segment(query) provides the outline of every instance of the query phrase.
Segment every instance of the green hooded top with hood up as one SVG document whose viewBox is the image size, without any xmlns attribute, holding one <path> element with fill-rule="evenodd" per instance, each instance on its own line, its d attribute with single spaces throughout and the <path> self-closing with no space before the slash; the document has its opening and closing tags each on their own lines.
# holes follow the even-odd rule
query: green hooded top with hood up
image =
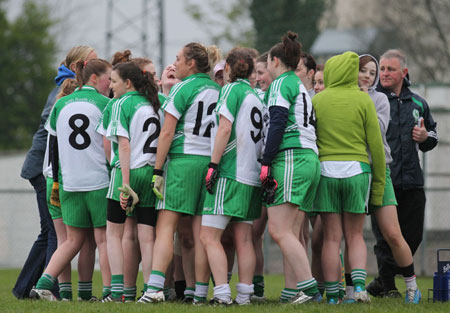
<svg viewBox="0 0 450 313">
<path fill-rule="evenodd" d="M 326 88 L 312 99 L 316 115 L 317 123 L 317 140 L 320 161 L 356 161 L 370 164 L 366 147 L 368 147 L 372 157 L 371 171 L 373 176 L 370 202 L 374 205 L 381 205 L 384 192 L 386 167 L 384 149 L 376 111 L 373 102 L 367 93 L 360 91 L 358 84 L 359 60 L 358 55 L 353 52 L 347 52 L 329 59 L 326 63 L 324 71 L 324 83 Z"/>
</svg>

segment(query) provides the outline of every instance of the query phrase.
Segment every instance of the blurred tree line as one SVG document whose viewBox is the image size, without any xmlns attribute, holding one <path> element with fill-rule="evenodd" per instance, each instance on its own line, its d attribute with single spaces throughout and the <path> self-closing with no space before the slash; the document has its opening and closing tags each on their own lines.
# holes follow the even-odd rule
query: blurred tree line
<svg viewBox="0 0 450 313">
<path fill-rule="evenodd" d="M 280 42 L 282 35 L 289 30 L 297 32 L 304 51 L 309 51 L 315 39 L 320 34 L 319 25 L 320 20 L 327 7 L 332 7 L 335 0 L 278 0 L 274 1 L 260 0 L 232 0 L 225 2 L 221 0 L 210 0 L 206 1 L 192 0 L 185 0 L 185 7 L 188 12 L 202 27 L 209 35 L 214 43 L 220 47 L 238 45 L 255 48 L 262 53 L 270 49 L 275 43 Z"/>
<path fill-rule="evenodd" d="M 412 78 L 414 83 L 450 82 L 450 0 L 404 0 L 400 1 L 384 0 L 253 0 L 185 0 L 185 8 L 209 35 L 213 42 L 226 51 L 236 45 L 254 47 L 261 53 L 268 50 L 272 45 L 280 41 L 281 36 L 288 30 L 297 32 L 304 51 L 308 52 L 321 31 L 327 28 L 349 31 L 372 28 L 377 30 L 376 40 L 367 47 L 368 51 L 356 51 L 360 53 L 370 53 L 378 56 L 388 49 L 397 48 L 404 50 L 407 56 L 410 72 L 414 74 Z"/>
<path fill-rule="evenodd" d="M 0 151 L 26 149 L 30 147 L 33 135 L 39 126 L 40 116 L 48 95 L 54 86 L 53 79 L 56 73 L 54 66 L 55 43 L 49 31 L 54 22 L 49 18 L 48 8 L 30 0 L 24 2 L 21 12 L 15 20 L 9 21 L 4 8 L 6 0 L 0 0 L 0 41 L 1 45 L 0 52 L 0 116 L 2 120 L 0 124 Z"/>
</svg>

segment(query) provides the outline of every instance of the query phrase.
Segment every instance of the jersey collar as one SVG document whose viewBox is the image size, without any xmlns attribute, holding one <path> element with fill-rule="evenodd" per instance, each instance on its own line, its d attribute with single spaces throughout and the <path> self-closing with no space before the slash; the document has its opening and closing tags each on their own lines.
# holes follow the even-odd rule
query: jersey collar
<svg viewBox="0 0 450 313">
<path fill-rule="evenodd" d="M 80 87 L 75 90 L 90 91 L 94 91 L 98 92 L 96 88 L 92 86 L 86 85 L 84 85 Z"/>
<path fill-rule="evenodd" d="M 237 82 L 245 83 L 246 84 L 250 86 L 251 85 L 249 79 L 238 78 L 236 81 Z"/>
<path fill-rule="evenodd" d="M 286 72 L 285 72 L 277 77 L 276 79 L 282 78 L 282 77 L 286 76 L 290 76 L 294 75 L 296 76 L 295 72 L 291 70 Z"/>
<path fill-rule="evenodd" d="M 210 76 L 208 74 L 204 73 L 195 73 L 197 74 L 193 74 L 182 79 L 182 81 L 184 81 L 191 78 L 206 78 L 210 79 Z"/>
</svg>

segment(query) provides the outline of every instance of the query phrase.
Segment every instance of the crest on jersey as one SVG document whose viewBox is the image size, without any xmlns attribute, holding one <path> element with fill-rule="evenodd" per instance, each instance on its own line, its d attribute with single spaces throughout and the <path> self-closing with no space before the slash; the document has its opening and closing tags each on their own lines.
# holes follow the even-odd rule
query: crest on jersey
<svg viewBox="0 0 450 313">
<path fill-rule="evenodd" d="M 417 109 L 413 109 L 412 114 L 416 122 L 417 122 L 420 116 L 419 111 Z"/>
</svg>

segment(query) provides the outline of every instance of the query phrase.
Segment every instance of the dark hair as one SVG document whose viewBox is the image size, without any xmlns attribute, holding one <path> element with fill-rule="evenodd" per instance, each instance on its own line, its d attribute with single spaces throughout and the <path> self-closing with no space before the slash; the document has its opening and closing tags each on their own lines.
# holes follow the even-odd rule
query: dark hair
<svg viewBox="0 0 450 313">
<path fill-rule="evenodd" d="M 257 58 L 256 62 L 259 63 L 264 63 L 267 68 L 267 60 L 269 53 L 270 52 L 265 52 Z"/>
<path fill-rule="evenodd" d="M 191 60 L 195 60 L 196 67 L 199 73 L 207 73 L 209 72 L 211 68 L 208 55 L 208 51 L 207 48 L 200 44 L 198 43 L 192 42 L 184 46 L 183 51 L 184 49 L 184 55 L 187 61 Z"/>
<path fill-rule="evenodd" d="M 314 73 L 316 70 L 316 66 L 317 68 L 316 62 L 314 58 L 311 54 L 306 53 L 302 53 L 301 56 L 301 60 L 307 69 L 307 72 L 311 71 L 309 70 L 314 70 Z"/>
<path fill-rule="evenodd" d="M 129 79 L 136 90 L 149 100 L 156 114 L 159 116 L 158 111 L 160 107 L 160 104 L 158 96 L 158 88 L 153 78 L 152 74 L 146 71 L 141 70 L 139 66 L 132 62 L 128 62 L 116 64 L 112 69 L 117 72 L 123 81 Z"/>
<path fill-rule="evenodd" d="M 131 60 L 131 51 L 127 49 L 128 50 L 126 50 L 122 52 L 116 52 L 113 56 L 112 62 L 111 63 L 113 66 L 119 63 L 123 63 L 128 62 Z"/>
<path fill-rule="evenodd" d="M 89 80 L 92 74 L 96 74 L 98 77 L 106 72 L 108 68 L 111 68 L 111 64 L 107 61 L 102 59 L 92 59 L 88 61 L 78 61 L 76 64 L 76 79 L 78 86 L 82 86 L 86 84 Z"/>
<path fill-rule="evenodd" d="M 288 31 L 287 34 L 282 37 L 282 42 L 275 45 L 270 49 L 269 55 L 272 61 L 274 57 L 279 58 L 283 63 L 287 67 L 292 70 L 296 70 L 301 54 L 301 43 L 296 40 L 298 36 L 297 34 L 291 31 Z"/>
<path fill-rule="evenodd" d="M 253 58 L 249 52 L 247 48 L 233 48 L 229 53 L 226 58 L 226 62 L 230 67 L 230 81 L 233 82 L 240 78 L 248 78 L 251 74 L 253 72 L 254 66 Z"/>
<path fill-rule="evenodd" d="M 324 71 L 324 65 L 322 64 L 318 64 L 316 67 L 316 72 L 320 71 Z"/>
<path fill-rule="evenodd" d="M 250 56 L 254 59 L 258 58 L 259 57 L 259 53 L 256 49 L 252 48 L 244 47 L 242 49 L 250 54 Z"/>
<path fill-rule="evenodd" d="M 375 63 L 374 59 L 371 56 L 367 55 L 365 56 L 363 56 L 359 58 L 359 70 L 361 70 L 361 68 L 365 66 L 367 63 L 371 62 L 371 61 Z"/>
</svg>

